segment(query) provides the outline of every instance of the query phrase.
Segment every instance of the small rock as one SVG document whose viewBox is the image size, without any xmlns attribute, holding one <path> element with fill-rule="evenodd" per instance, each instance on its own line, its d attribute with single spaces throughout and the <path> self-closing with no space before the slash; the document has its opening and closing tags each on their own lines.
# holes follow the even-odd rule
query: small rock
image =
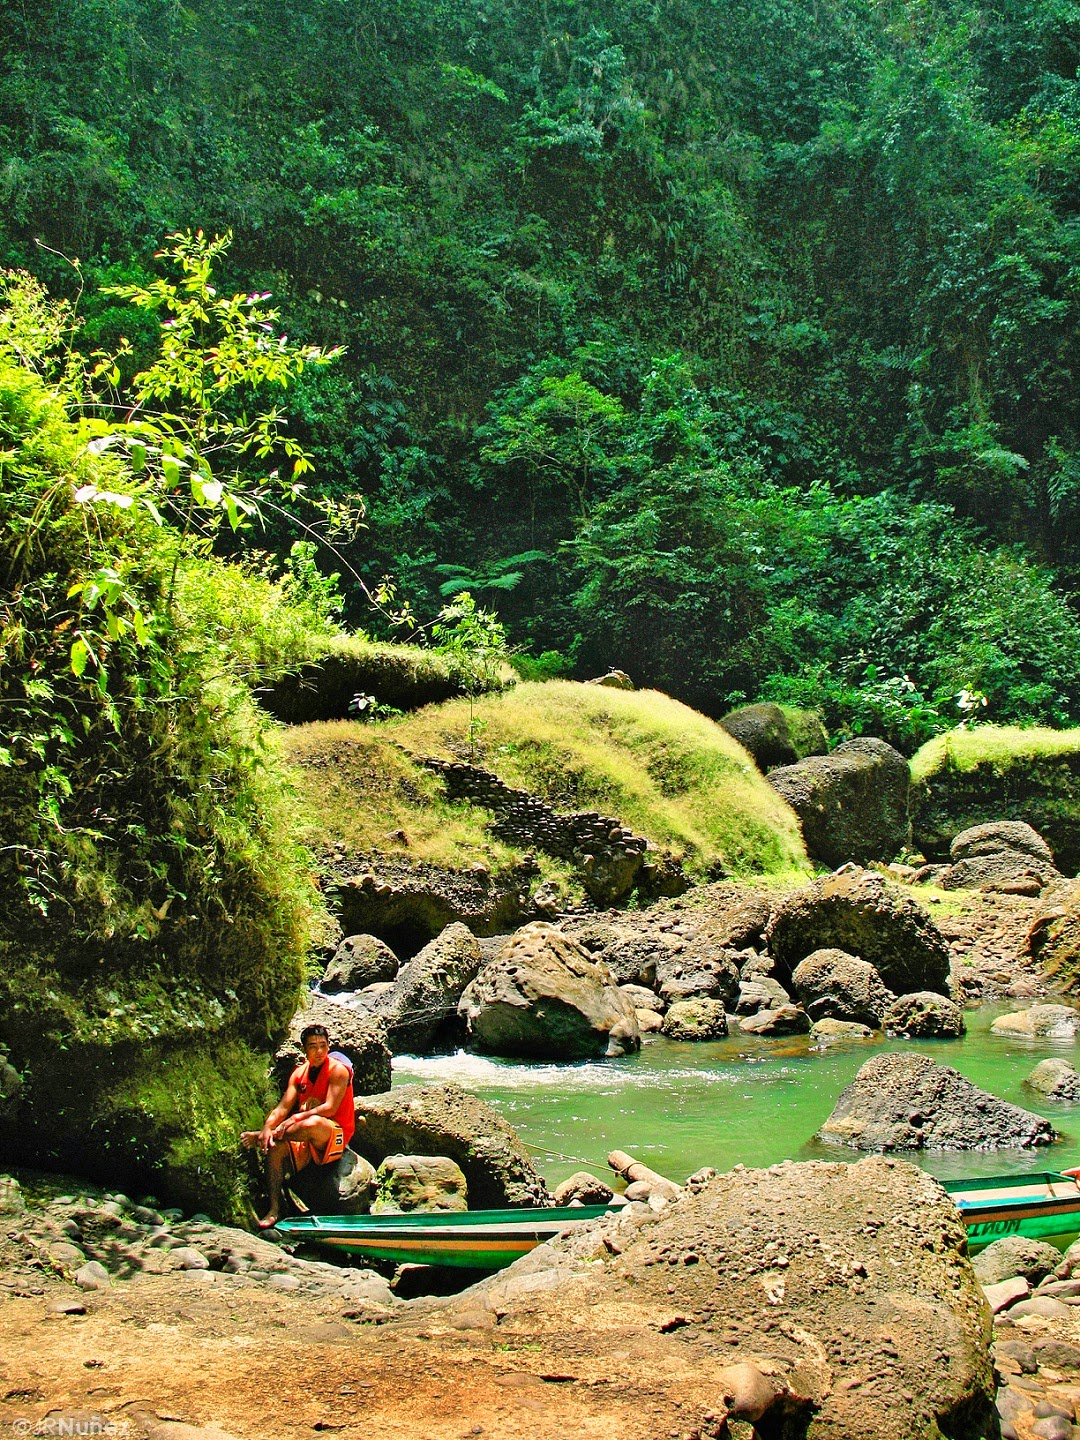
<svg viewBox="0 0 1080 1440">
<path fill-rule="evenodd" d="M 1039 1440 L 1073 1440 L 1075 1432 L 1074 1427 L 1069 1420 L 1060 1415 L 1052 1415 L 1036 1420 L 1030 1428 L 1031 1435 Z"/>
<path fill-rule="evenodd" d="M 79 1288 L 85 1290 L 100 1290 L 110 1288 L 111 1284 L 109 1273 L 99 1261 L 88 1261 L 75 1272 L 74 1279 Z"/>
<path fill-rule="evenodd" d="M 785 1005 L 775 1009 L 761 1010 L 757 1014 L 740 1018 L 739 1024 L 740 1031 L 747 1034 L 768 1035 L 779 1035 L 808 1033 L 810 1029 L 810 1018 L 803 1009 L 793 1005 Z"/>
<path fill-rule="evenodd" d="M 1029 1296 L 1031 1292 L 1029 1282 L 1022 1277 L 1017 1276 L 989 1285 L 983 1285 L 982 1289 L 992 1314 L 997 1314 Z"/>
<path fill-rule="evenodd" d="M 468 1207 L 466 1178 L 459 1166 L 446 1156 L 390 1155 L 380 1165 L 377 1172 L 378 1195 L 372 1207 L 372 1214 L 420 1211 L 466 1211 Z"/>
<path fill-rule="evenodd" d="M 80 1266 L 86 1263 L 86 1256 L 83 1250 L 75 1245 L 64 1242 L 54 1242 L 48 1246 L 47 1252 L 50 1259 L 57 1264 L 65 1267 Z"/>
<path fill-rule="evenodd" d="M 1007 1236 L 992 1243 L 975 1256 L 972 1263 L 976 1276 L 983 1285 L 991 1285 L 1018 1275 L 1023 1277 L 1034 1286 L 1053 1273 L 1063 1260 L 1061 1252 L 1048 1243 L 1021 1236 Z"/>
<path fill-rule="evenodd" d="M 1031 1298 L 1022 1300 L 1008 1311 L 1010 1319 L 1026 1316 L 1038 1316 L 1051 1319 L 1064 1319 L 1072 1314 L 1071 1308 L 1063 1303 L 1050 1297 L 1032 1296 Z"/>
<path fill-rule="evenodd" d="M 1018 1364 L 1021 1372 L 1027 1374 L 1034 1374 L 1038 1368 L 1038 1362 L 1033 1348 L 1025 1342 L 1020 1340 L 1009 1340 L 996 1343 L 994 1347 L 995 1355 L 1007 1356 Z"/>
<path fill-rule="evenodd" d="M 815 1022 L 811 1029 L 811 1038 L 819 1047 L 847 1040 L 863 1040 L 872 1038 L 875 1032 L 868 1026 L 855 1022 L 826 1018 Z"/>
<path fill-rule="evenodd" d="M 574 1174 L 560 1184 L 553 1193 L 556 1206 L 566 1206 L 575 1201 L 587 1206 L 608 1204 L 614 1193 L 612 1187 L 602 1180 L 587 1172 L 581 1171 Z"/>
<path fill-rule="evenodd" d="M 82 1302 L 71 1300 L 52 1300 L 47 1303 L 46 1308 L 47 1313 L 59 1315 L 85 1315 L 87 1311 L 86 1306 Z"/>
<path fill-rule="evenodd" d="M 26 1209 L 26 1204 L 18 1181 L 12 1176 L 0 1174 L 0 1213 L 23 1213 Z"/>
<path fill-rule="evenodd" d="M 1049 1098 L 1066 1102 L 1075 1102 L 1080 1100 L 1080 1076 L 1071 1062 L 1062 1058 L 1049 1058 L 1038 1063 L 1026 1078 L 1024 1084 Z"/>
<path fill-rule="evenodd" d="M 1036 1343 L 1033 1347 L 1041 1365 L 1047 1365 L 1067 1370 L 1080 1370 L 1080 1346 L 1069 1342 L 1056 1339 L 1048 1339 Z"/>
<path fill-rule="evenodd" d="M 274 1273 L 269 1276 L 266 1283 L 270 1286 L 283 1290 L 297 1290 L 301 1288 L 301 1281 L 297 1276 L 286 1273 Z"/>
<path fill-rule="evenodd" d="M 174 1249 L 170 1252 L 171 1258 L 176 1267 L 185 1270 L 206 1270 L 210 1268 L 210 1263 L 206 1256 L 195 1247 L 186 1246 Z"/>
<path fill-rule="evenodd" d="M 887 1009 L 883 1018 L 883 1028 L 890 1034 L 911 1038 L 954 1038 L 964 1035 L 966 1028 L 961 1008 L 947 997 L 930 991 L 919 991 L 900 996 Z"/>
<path fill-rule="evenodd" d="M 635 1010 L 639 1030 L 642 1035 L 656 1033 L 662 1031 L 664 1020 L 663 1014 L 650 1009 L 640 1008 Z"/>
<path fill-rule="evenodd" d="M 686 1041 L 709 1041 L 727 1036 L 728 1028 L 725 1007 L 721 1000 L 701 996 L 694 999 L 677 1001 L 670 1006 L 663 1020 L 662 1033 L 671 1039 Z"/>
</svg>

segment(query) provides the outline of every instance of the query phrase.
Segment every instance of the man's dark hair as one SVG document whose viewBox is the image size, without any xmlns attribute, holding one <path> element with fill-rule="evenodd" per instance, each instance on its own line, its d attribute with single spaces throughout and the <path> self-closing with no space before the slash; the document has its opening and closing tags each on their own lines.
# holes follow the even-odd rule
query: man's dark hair
<svg viewBox="0 0 1080 1440">
<path fill-rule="evenodd" d="M 301 1047 L 305 1047 L 309 1038 L 316 1036 L 320 1036 L 324 1038 L 329 1042 L 329 1033 L 327 1027 L 319 1023 L 315 1023 L 307 1026 L 301 1031 L 300 1041 Z"/>
</svg>

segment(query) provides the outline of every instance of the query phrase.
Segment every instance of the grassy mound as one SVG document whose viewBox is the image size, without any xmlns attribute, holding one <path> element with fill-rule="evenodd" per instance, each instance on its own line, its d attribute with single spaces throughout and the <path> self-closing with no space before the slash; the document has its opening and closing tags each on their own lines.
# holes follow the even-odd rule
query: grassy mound
<svg viewBox="0 0 1080 1440">
<path fill-rule="evenodd" d="M 911 806 L 915 846 L 932 858 L 946 858 L 952 837 L 969 826 L 999 819 L 1026 820 L 1049 841 L 1060 869 L 1072 875 L 1080 866 L 1080 730 L 979 726 L 969 731 L 954 731 L 927 742 L 912 759 Z"/>
<path fill-rule="evenodd" d="M 797 819 L 759 773 L 742 748 L 716 723 L 657 691 L 627 692 L 565 681 L 520 684 L 511 691 L 481 699 L 472 711 L 466 699 L 429 707 L 401 720 L 373 725 L 318 725 L 287 731 L 278 740 L 293 769 L 308 836 L 329 845 L 336 839 L 360 851 L 399 849 L 416 859 L 456 865 L 479 859 L 501 865 L 518 857 L 485 833 L 489 812 L 443 799 L 441 784 L 409 757 L 470 758 L 470 720 L 480 729 L 471 757 L 511 785 L 532 791 L 561 812 L 597 810 L 617 816 L 628 826 L 679 857 L 690 874 L 703 875 L 719 861 L 732 874 L 780 874 L 807 866 Z M 407 845 L 392 836 L 403 830 Z"/>
</svg>

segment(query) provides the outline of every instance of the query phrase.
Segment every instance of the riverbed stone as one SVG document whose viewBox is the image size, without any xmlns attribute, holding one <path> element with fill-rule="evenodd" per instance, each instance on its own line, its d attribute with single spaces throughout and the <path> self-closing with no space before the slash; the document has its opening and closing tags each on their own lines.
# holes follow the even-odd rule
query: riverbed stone
<svg viewBox="0 0 1080 1440">
<path fill-rule="evenodd" d="M 762 1036 L 801 1034 L 809 1033 L 811 1026 L 810 1018 L 801 1007 L 789 1004 L 761 1010 L 752 1015 L 740 1017 L 738 1022 L 740 1032 Z"/>
<path fill-rule="evenodd" d="M 454 1161 L 445 1156 L 391 1155 L 382 1160 L 377 1172 L 377 1196 L 372 1208 L 373 1214 L 421 1211 L 446 1212 L 463 1212 L 468 1210 L 467 1183 L 463 1172 Z"/>
<path fill-rule="evenodd" d="M 324 993 L 355 992 L 376 983 L 393 981 L 399 967 L 398 958 L 386 943 L 372 935 L 362 934 L 346 937 L 337 948 L 319 983 L 319 987 Z"/>
<path fill-rule="evenodd" d="M 26 1210 L 26 1203 L 19 1182 L 13 1176 L 0 1174 L 0 1214 L 20 1214 Z"/>
<path fill-rule="evenodd" d="M 644 1008 L 635 1008 L 635 1014 L 640 1032 L 642 1036 L 656 1033 L 662 1030 L 664 1022 L 664 1016 L 662 1012 Z"/>
<path fill-rule="evenodd" d="M 372 1009 L 385 1025 L 391 1050 L 395 1053 L 421 1053 L 430 1047 L 441 1027 L 454 1016 L 464 990 L 476 977 L 481 965 L 481 951 L 476 938 L 464 924 L 456 922 L 447 927 L 399 969 L 392 989 L 374 998 Z"/>
<path fill-rule="evenodd" d="M 490 1310 L 519 1346 L 540 1338 L 603 1374 L 613 1352 L 632 1349 L 635 1401 L 641 1412 L 670 1401 L 677 1366 L 679 1400 L 678 1435 L 720 1433 L 734 1367 L 751 1366 L 768 1380 L 774 1398 L 753 1422 L 759 1435 L 800 1436 L 809 1440 L 923 1440 L 935 1431 L 965 1440 L 995 1433 L 988 1310 L 965 1258 L 966 1237 L 958 1214 L 933 1180 L 903 1163 L 875 1156 L 851 1165 L 812 1162 L 730 1172 L 684 1194 L 657 1216 L 607 1216 L 549 1243 L 460 1296 L 432 1303 L 423 1312 L 426 1325 L 452 1325 L 458 1313 Z M 643 1317 L 652 1317 L 649 1335 L 642 1341 Z M 863 1377 L 886 1383 L 845 1383 Z"/>
<path fill-rule="evenodd" d="M 924 989 L 942 993 L 948 989 L 950 958 L 947 942 L 925 909 L 907 894 L 890 885 L 877 873 L 850 867 L 783 897 L 774 910 L 767 928 L 766 943 L 778 966 L 778 978 L 783 984 L 803 959 L 820 949 L 837 949 L 858 957 L 874 967 L 886 987 L 898 995 Z"/>
<path fill-rule="evenodd" d="M 1075 1039 L 1080 1026 L 1080 1011 L 1071 1006 L 1049 1003 L 1034 1005 L 1025 1010 L 1004 1015 L 994 1020 L 990 1029 L 993 1034 L 1028 1039 Z"/>
<path fill-rule="evenodd" d="M 662 1031 L 669 1039 L 687 1041 L 707 1041 L 721 1038 L 729 1034 L 725 1008 L 722 1001 L 704 997 L 679 1001 L 672 1004 L 665 1015 Z"/>
<path fill-rule="evenodd" d="M 791 1003 L 791 995 L 770 975 L 752 971 L 749 978 L 741 979 L 738 998 L 735 1008 L 738 1015 L 752 1014 L 764 1009 L 774 1008 Z"/>
<path fill-rule="evenodd" d="M 1019 1276 L 1036 1285 L 1054 1272 L 1063 1259 L 1062 1252 L 1048 1243 L 1014 1234 L 995 1241 L 973 1257 L 972 1264 L 976 1275 L 982 1285 L 990 1285 Z"/>
<path fill-rule="evenodd" d="M 300 1199 L 310 1213 L 327 1215 L 349 1215 L 369 1213 L 376 1191 L 376 1170 L 366 1159 L 349 1146 L 338 1160 L 327 1165 L 308 1165 L 289 1180 L 288 1190 Z"/>
<path fill-rule="evenodd" d="M 835 1018 L 879 1027 L 885 1011 L 894 997 L 884 984 L 875 967 L 841 949 L 825 948 L 814 951 L 797 965 L 792 976 L 792 989 L 811 1019 Z"/>
<path fill-rule="evenodd" d="M 381 1095 L 358 1097 L 353 1146 L 377 1165 L 389 1154 L 446 1154 L 457 1163 L 465 1175 L 471 1204 L 477 1209 L 543 1205 L 551 1203 L 548 1191 L 515 1131 L 490 1105 L 453 1083 L 427 1086 L 407 1085 Z"/>
<path fill-rule="evenodd" d="M 647 1009 L 662 1012 L 664 1008 L 664 1002 L 657 992 L 646 987 L 632 984 L 621 984 L 619 988 L 621 992 L 635 1009 Z"/>
<path fill-rule="evenodd" d="M 585 1206 L 606 1205 L 613 1198 L 614 1192 L 611 1186 L 605 1181 L 585 1171 L 578 1171 L 559 1184 L 553 1193 L 556 1206 L 567 1206 L 577 1202 Z"/>
<path fill-rule="evenodd" d="M 1027 1280 L 1020 1276 L 1013 1276 L 995 1283 L 981 1285 L 984 1295 L 992 1313 L 997 1314 L 1029 1296 L 1031 1292 L 1031 1287 Z"/>
<path fill-rule="evenodd" d="M 74 1281 L 81 1290 L 104 1290 L 111 1288 L 111 1278 L 108 1271 L 103 1264 L 95 1260 L 91 1260 L 79 1267 L 74 1274 Z"/>
<path fill-rule="evenodd" d="M 1024 1084 L 1051 1099 L 1072 1103 L 1080 1101 L 1080 1075 L 1071 1062 L 1062 1058 L 1049 1058 L 1038 1063 L 1025 1079 Z"/>
<path fill-rule="evenodd" d="M 961 1007 L 946 996 L 927 991 L 917 991 L 896 998 L 884 1013 L 882 1024 L 887 1033 L 908 1038 L 957 1038 L 965 1034 L 966 1026 Z"/>
<path fill-rule="evenodd" d="M 633 1006 L 620 990 L 611 971 L 601 962 L 593 961 L 583 947 L 557 927 L 537 921 L 516 932 L 496 959 L 487 963 L 462 999 L 461 1012 L 475 1041 L 494 1054 L 566 1061 L 630 1053 L 640 1048 L 640 1032 Z"/>
<path fill-rule="evenodd" d="M 876 1055 L 864 1063 L 818 1134 L 822 1140 L 866 1150 L 908 1150 L 912 1149 L 987 1150 L 1002 1148 L 1026 1148 L 1049 1144 L 1057 1137 L 1050 1122 L 978 1088 L 953 1068 L 939 1065 L 924 1055 L 891 1053 Z"/>
<path fill-rule="evenodd" d="M 1054 856 L 1046 840 L 1030 825 L 1023 821 L 999 820 L 975 825 L 962 831 L 952 840 L 949 853 L 953 863 L 968 859 L 994 854 L 1011 853 L 1026 855 L 1052 866 L 1054 862 Z"/>
<path fill-rule="evenodd" d="M 874 1029 L 860 1023 L 828 1018 L 813 1022 L 811 1029 L 811 1039 L 819 1046 L 846 1041 L 871 1039 L 874 1035 Z"/>
</svg>

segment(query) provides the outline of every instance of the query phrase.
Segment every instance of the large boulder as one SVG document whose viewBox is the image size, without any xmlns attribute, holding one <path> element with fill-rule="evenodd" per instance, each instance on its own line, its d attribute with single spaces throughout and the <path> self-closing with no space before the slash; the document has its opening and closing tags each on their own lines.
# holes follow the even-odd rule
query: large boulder
<svg viewBox="0 0 1080 1440">
<path fill-rule="evenodd" d="M 409 1085 L 384 1094 L 358 1098 L 353 1146 L 376 1165 L 390 1155 L 443 1155 L 455 1161 L 465 1175 L 471 1204 L 477 1209 L 545 1205 L 551 1203 L 544 1181 L 534 1168 L 527 1151 L 510 1125 L 489 1105 L 454 1084 L 428 1086 Z"/>
<path fill-rule="evenodd" d="M 803 958 L 820 949 L 839 949 L 855 955 L 874 967 L 886 987 L 899 994 L 920 990 L 945 991 L 948 987 L 950 957 L 947 943 L 928 913 L 912 898 L 884 881 L 877 873 L 850 868 L 827 877 L 782 899 L 774 911 L 766 933 L 768 948 L 776 960 L 782 984 Z"/>
<path fill-rule="evenodd" d="M 864 1063 L 819 1132 L 821 1140 L 864 1150 L 990 1150 L 1000 1148 L 1027 1148 L 1049 1144 L 1057 1138 L 1050 1122 L 979 1089 L 953 1068 L 939 1065 L 924 1055 L 888 1053 L 876 1055 Z"/>
<path fill-rule="evenodd" d="M 1080 1028 L 1080 1011 L 1071 1006 L 1049 1003 L 1032 1005 L 1028 1009 L 999 1016 L 992 1022 L 991 1029 L 993 1034 L 1032 1040 L 1074 1040 Z"/>
<path fill-rule="evenodd" d="M 791 765 L 809 756 L 824 754 L 828 747 L 828 738 L 820 717 L 814 712 L 794 709 L 771 702 L 762 702 L 740 707 L 727 713 L 719 722 L 752 756 L 763 772 L 773 767 Z"/>
<path fill-rule="evenodd" d="M 1032 957 L 1039 961 L 1045 973 L 1070 990 L 1075 990 L 1080 981 L 1080 882 L 1061 886 L 1043 897 L 1033 916 L 1027 944 Z"/>
<path fill-rule="evenodd" d="M 311 991 L 289 1025 L 288 1036 L 273 1059 L 273 1078 L 279 1090 L 284 1087 L 292 1070 L 305 1059 L 299 1036 L 305 1027 L 312 1024 L 323 1024 L 329 1032 L 331 1048 L 346 1055 L 353 1067 L 353 1086 L 355 1094 L 376 1093 L 390 1088 L 391 1056 L 384 1024 L 367 1011 Z"/>
<path fill-rule="evenodd" d="M 1036 728 L 1020 730 L 979 725 L 969 732 L 935 737 L 912 758 L 911 808 L 914 845 L 934 861 L 947 859 L 953 837 L 972 827 L 1008 820 L 1023 822 L 1045 838 L 1061 871 L 1073 876 L 1080 867 L 1080 730 L 1058 731 Z"/>
<path fill-rule="evenodd" d="M 319 987 L 324 993 L 357 992 L 372 984 L 393 980 L 399 968 L 398 958 L 383 941 L 372 935 L 355 935 L 344 938 L 337 948 L 319 983 Z"/>
<path fill-rule="evenodd" d="M 880 1026 L 885 1011 L 895 996 L 884 985 L 875 967 L 856 957 L 836 948 L 825 948 L 813 952 L 799 963 L 793 972 L 792 981 L 794 992 L 812 1020 L 833 1018 L 852 1021 L 874 1027 Z"/>
<path fill-rule="evenodd" d="M 320 1215 L 343 1215 L 369 1213 L 376 1193 L 376 1171 L 370 1163 L 351 1148 L 347 1148 L 339 1160 L 328 1165 L 308 1165 L 289 1180 L 288 1191 L 299 1199 L 308 1212 Z"/>
<path fill-rule="evenodd" d="M 385 1025 L 391 1049 L 397 1054 L 404 1051 L 421 1052 L 430 1046 L 442 1025 L 455 1015 L 460 996 L 478 973 L 481 962 L 480 946 L 465 924 L 453 923 L 400 968 L 392 989 L 373 997 L 372 1008 Z"/>
<path fill-rule="evenodd" d="M 980 1283 L 985 1286 L 999 1283 L 1020 1276 L 1034 1286 L 1054 1273 L 1062 1262 L 1062 1252 L 1048 1243 L 1017 1235 L 1010 1235 L 993 1242 L 972 1259 L 973 1268 Z"/>
<path fill-rule="evenodd" d="M 928 991 L 918 991 L 901 996 L 894 1000 L 884 1014 L 883 1027 L 889 1034 L 912 1038 L 956 1038 L 965 1034 L 966 1028 L 961 1007 L 947 997 Z"/>
<path fill-rule="evenodd" d="M 666 1003 L 692 998 L 709 998 L 730 1004 L 736 1000 L 740 986 L 740 971 L 737 952 L 718 951 L 713 954 L 703 956 L 696 954 L 668 956 L 658 967 L 657 982 L 660 995 Z"/>
<path fill-rule="evenodd" d="M 454 1161 L 444 1156 L 392 1155 L 386 1157 L 379 1166 L 376 1175 L 378 1191 L 371 1213 L 403 1213 L 415 1211 L 463 1212 L 468 1210 L 467 1184 L 464 1174 Z"/>
<path fill-rule="evenodd" d="M 801 823 L 808 852 L 812 858 L 833 867 L 852 860 L 861 863 L 893 859 L 910 841 L 908 810 L 909 772 L 907 760 L 884 741 L 872 738 L 860 738 L 841 745 L 829 755 L 817 756 L 769 772 L 768 781 L 795 811 Z"/>
<path fill-rule="evenodd" d="M 539 1343 L 556 1373 L 610 1376 L 612 1365 L 629 1365 L 636 1415 L 652 1417 L 626 1433 L 725 1435 L 729 1422 L 742 1422 L 733 1433 L 791 1440 L 925 1440 L 936 1434 L 971 1440 L 997 1433 L 988 1312 L 966 1257 L 966 1236 L 957 1212 L 933 1179 L 904 1163 L 875 1156 L 853 1164 L 787 1163 L 764 1170 L 738 1170 L 688 1190 L 659 1214 L 633 1206 L 558 1238 L 459 1296 L 427 1303 L 424 1329 L 449 1329 L 461 1350 L 489 1360 L 491 1319 L 522 1348 Z M 562 1428 L 577 1433 L 581 1425 L 568 1417 Z M 405 1314 L 389 1326 L 409 1324 Z"/>
<path fill-rule="evenodd" d="M 640 1048 L 640 1033 L 633 1005 L 619 989 L 614 976 L 602 962 L 595 962 L 572 938 L 548 923 L 536 922 L 520 929 L 507 943 L 499 957 L 486 964 L 462 1000 L 461 1009 L 470 1033 L 482 1047 L 497 1054 L 524 1056 L 562 1061 L 626 1053 Z"/>
</svg>

